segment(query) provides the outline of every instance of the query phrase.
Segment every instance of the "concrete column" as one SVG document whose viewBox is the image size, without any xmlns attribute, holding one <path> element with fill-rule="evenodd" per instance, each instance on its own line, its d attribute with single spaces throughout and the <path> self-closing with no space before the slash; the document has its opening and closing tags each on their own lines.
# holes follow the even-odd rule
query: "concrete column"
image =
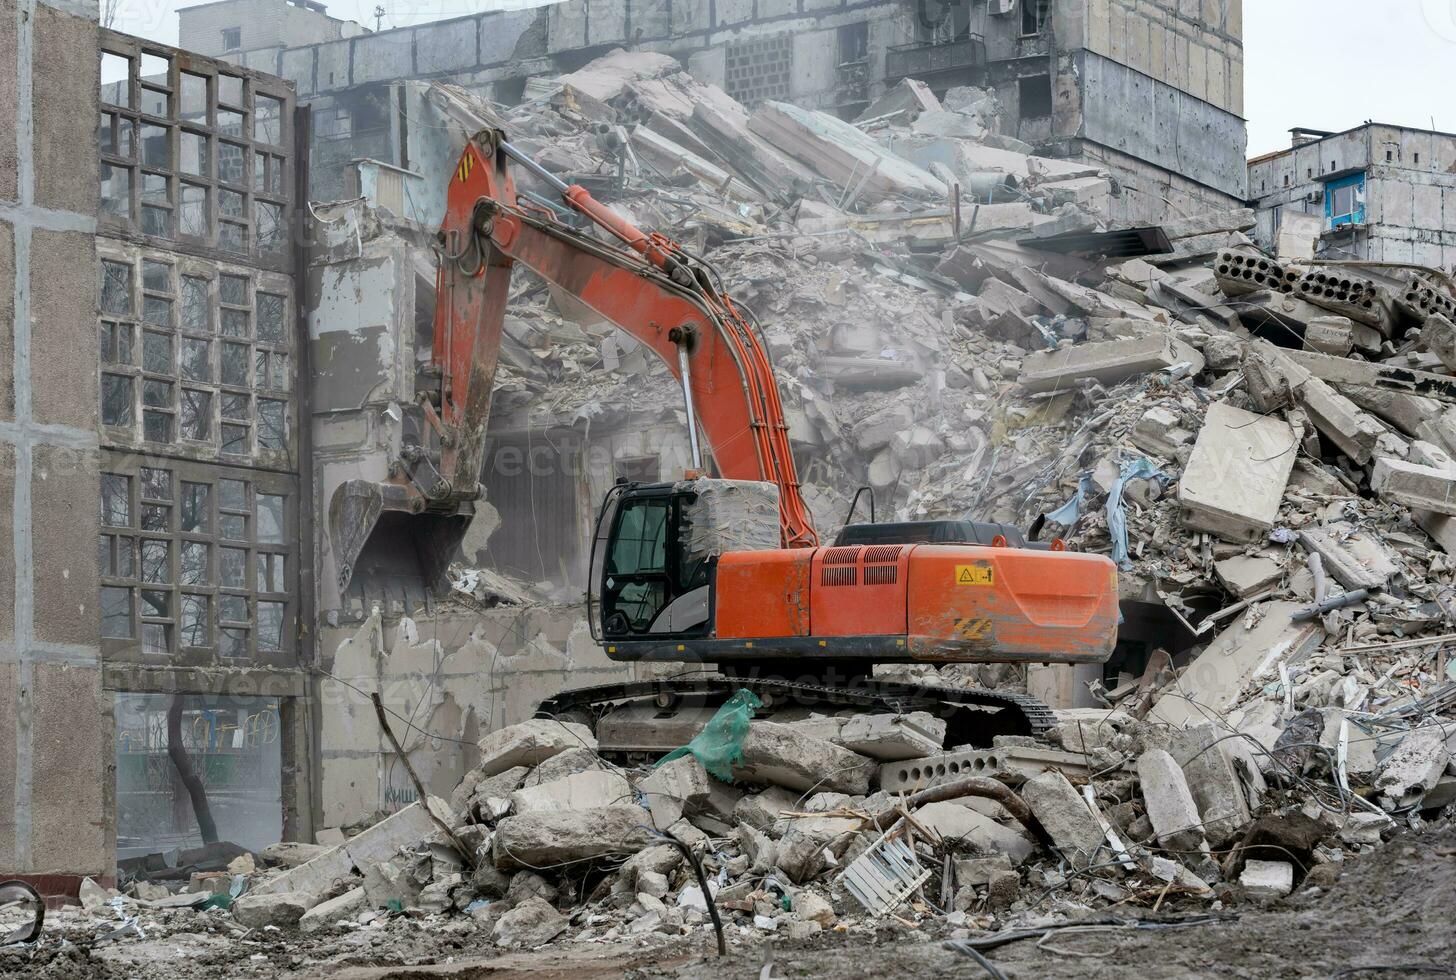
<svg viewBox="0 0 1456 980">
<path fill-rule="evenodd" d="M 4 580 L 0 618 L 0 878 L 27 877 L 49 894 L 75 893 L 82 875 L 108 879 L 114 872 L 114 761 L 111 701 L 102 688 L 97 608 L 96 509 L 99 498 L 96 369 L 96 272 L 98 35 L 96 3 L 83 0 L 0 0 L 0 361 L 0 574 Z"/>
</svg>

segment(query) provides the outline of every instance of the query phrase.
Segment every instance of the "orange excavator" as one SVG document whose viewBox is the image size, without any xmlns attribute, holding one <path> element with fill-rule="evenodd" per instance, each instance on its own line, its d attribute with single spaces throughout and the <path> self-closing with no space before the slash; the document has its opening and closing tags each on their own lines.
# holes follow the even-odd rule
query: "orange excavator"
<svg viewBox="0 0 1456 980">
<path fill-rule="evenodd" d="M 712 265 L 662 234 L 642 232 L 581 188 L 560 181 L 493 129 L 469 139 L 449 184 L 446 216 L 437 237 L 439 268 L 430 385 L 406 420 L 402 449 L 386 483 L 352 480 L 338 488 L 330 504 L 330 530 L 342 588 L 360 565 L 400 560 L 400 548 L 411 548 L 427 580 L 438 581 L 454 557 L 482 490 L 479 480 L 510 279 L 515 263 L 524 265 L 651 349 L 678 379 L 684 400 L 694 469 L 673 483 L 616 485 L 597 515 L 587 608 L 594 635 L 612 660 L 715 663 L 720 673 L 567 692 L 542 704 L 541 713 L 593 721 L 646 699 L 654 712 L 669 711 L 691 699 L 702 709 L 747 685 L 772 709 L 792 703 L 822 709 L 931 710 L 952 720 L 947 744 L 986 743 L 993 734 L 1035 734 L 1054 721 L 1046 707 L 1024 695 L 961 688 L 905 687 L 872 678 L 879 663 L 1101 663 L 1114 651 L 1119 614 L 1116 567 L 1107 557 L 1069 552 L 1058 542 L 1027 542 L 1017 527 L 950 521 L 849 524 L 831 545 L 821 545 L 802 497 L 774 373 L 755 319 L 729 297 Z M 560 210 L 516 194 L 511 164 L 530 172 L 560 197 Z M 615 747 L 646 753 L 682 744 L 645 745 L 638 734 Z"/>
</svg>

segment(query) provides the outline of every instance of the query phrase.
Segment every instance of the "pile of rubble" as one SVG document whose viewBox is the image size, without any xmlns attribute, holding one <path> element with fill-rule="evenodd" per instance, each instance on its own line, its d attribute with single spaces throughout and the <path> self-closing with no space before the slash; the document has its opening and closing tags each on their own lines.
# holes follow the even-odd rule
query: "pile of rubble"
<svg viewBox="0 0 1456 980">
<path fill-rule="evenodd" d="M 512 950 L 556 943 L 686 940 L 709 944 L 718 929 L 727 944 L 757 943 L 769 932 L 804 940 L 824 930 L 871 935 L 882 925 L 920 927 L 954 937 L 1027 922 L 1060 920 L 1110 906 L 1216 909 L 1332 884 L 1347 853 L 1371 850 L 1394 821 L 1340 788 L 1317 784 L 1318 725 L 1270 752 L 1209 722 L 1178 728 L 1138 720 L 1125 711 L 1064 711 L 1046 742 L 1002 736 L 991 749 L 944 749 L 945 723 L 929 714 L 817 716 L 783 723 L 754 718 L 731 745 L 700 739 L 656 766 L 623 768 L 602 757 L 587 726 L 551 719 L 536 719 L 488 734 L 479 744 L 480 760 L 447 801 L 431 797 L 331 845 L 280 845 L 264 855 L 283 868 L 261 869 L 240 858 L 225 872 L 197 875 L 179 896 L 136 896 L 82 895 L 92 912 L 108 920 L 147 908 L 211 916 L 229 908 L 230 929 L 366 938 L 423 926 Z M 1446 767 L 1443 742 L 1428 727 L 1401 740 L 1372 782 L 1390 800 L 1400 800 Z M 722 709 L 747 718 L 757 702 L 742 694 Z"/>
</svg>

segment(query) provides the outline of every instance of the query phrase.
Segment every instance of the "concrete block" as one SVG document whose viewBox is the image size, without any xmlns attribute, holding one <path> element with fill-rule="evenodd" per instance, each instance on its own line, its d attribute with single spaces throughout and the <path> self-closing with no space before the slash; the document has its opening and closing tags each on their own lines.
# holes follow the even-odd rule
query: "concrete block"
<svg viewBox="0 0 1456 980">
<path fill-rule="evenodd" d="M 300 931 L 306 933 L 329 927 L 341 920 L 351 919 L 366 909 L 367 903 L 366 893 L 364 887 L 355 887 L 336 897 L 323 902 L 307 910 L 298 921 Z"/>
<path fill-rule="evenodd" d="M 1240 877 L 1239 882 L 1248 897 L 1259 900 L 1271 900 L 1286 896 L 1293 891 L 1293 866 L 1289 862 L 1257 860 L 1251 859 L 1246 861 L 1244 869 Z"/>
<path fill-rule="evenodd" d="M 1078 792 L 1061 772 L 1049 771 L 1028 780 L 1021 789 L 1021 796 L 1066 858 L 1077 867 L 1085 867 L 1095 862 L 1099 850 L 1104 846 L 1105 836 L 1100 824 Z"/>
<path fill-rule="evenodd" d="M 835 742 L 859 754 L 883 761 L 891 761 L 920 758 L 941 750 L 945 738 L 946 722 L 925 712 L 912 712 L 905 715 L 855 715 L 845 724 Z"/>
<path fill-rule="evenodd" d="M 617 772 L 595 770 L 576 773 L 515 791 L 508 797 L 512 812 L 518 814 L 560 810 L 570 810 L 609 806 L 632 802 L 632 789 L 626 778 Z"/>
<path fill-rule="evenodd" d="M 1168 335 L 1155 335 L 1128 340 L 1078 344 L 1050 351 L 1035 351 L 1023 359 L 1019 381 L 1030 392 L 1056 391 L 1084 380 L 1094 380 L 1104 385 L 1111 385 L 1148 372 L 1165 370 L 1181 363 L 1189 363 L 1195 375 L 1204 368 L 1203 356 L 1190 346 Z"/>
<path fill-rule="evenodd" d="M 1247 627 L 1242 617 L 1217 636 L 1190 664 L 1180 677 L 1178 686 L 1164 691 L 1149 714 L 1149 720 L 1177 726 L 1202 723 L 1208 720 L 1208 712 L 1223 713 L 1232 708 L 1247 683 L 1263 675 L 1281 660 L 1295 665 L 1323 640 L 1324 629 L 1316 622 L 1294 623 L 1290 617 L 1302 604 L 1286 601 L 1259 603 L 1260 618 L 1252 627 Z"/>
<path fill-rule="evenodd" d="M 1361 466 L 1370 461 L 1377 440 L 1386 430 L 1374 417 L 1361 410 L 1351 400 L 1340 394 L 1324 381 L 1311 377 L 1299 388 L 1299 399 L 1317 429 L 1345 454 Z"/>
<path fill-rule="evenodd" d="M 896 434 L 910 428 L 914 423 L 914 410 L 906 401 L 893 401 L 859 421 L 853 428 L 853 437 L 856 445 L 863 453 L 870 453 L 888 446 Z"/>
<path fill-rule="evenodd" d="M 1341 521 L 1301 530 L 1298 538 L 1307 551 L 1321 555 L 1325 571 L 1347 589 L 1380 589 L 1400 568 L 1393 553 L 1377 536 L 1348 522 Z"/>
<path fill-rule="evenodd" d="M 506 817 L 497 824 L 492 850 L 493 860 L 498 869 L 508 870 L 536 868 L 606 856 L 629 856 L 654 841 L 648 830 L 650 815 L 641 807 L 629 805 L 571 811 L 551 811 Z"/>
<path fill-rule="evenodd" d="M 1184 523 L 1193 529 L 1209 531 L 1232 541 L 1259 541 L 1273 526 L 1297 454 L 1295 430 L 1279 419 L 1258 416 L 1221 402 L 1210 405 L 1189 461 L 1180 479 L 1178 495 Z"/>
<path fill-rule="evenodd" d="M 1348 317 L 1338 316 L 1327 316 L 1313 319 L 1306 326 L 1303 339 L 1304 349 L 1336 356 L 1346 356 L 1352 351 L 1354 344 L 1353 322 Z"/>
<path fill-rule="evenodd" d="M 1160 843 L 1180 851 L 1196 851 L 1205 843 L 1199 812 L 1182 770 L 1171 754 L 1162 749 L 1149 749 L 1137 759 L 1137 771 L 1149 821 Z"/>
<path fill-rule="evenodd" d="M 595 738 L 586 725 L 548 719 L 530 719 L 493 732 L 480 739 L 478 745 L 482 760 L 476 768 L 487 777 L 517 766 L 534 766 L 571 748 L 583 747 L 594 750 L 597 746 Z"/>
<path fill-rule="evenodd" d="M 870 780 L 878 767 L 875 762 L 833 743 L 803 735 L 787 725 L 755 721 L 750 724 L 748 735 L 744 739 L 742 760 L 734 770 L 735 779 L 780 786 L 801 791 L 811 789 L 862 795 L 867 793 Z"/>
<path fill-rule="evenodd" d="M 1378 496 L 1416 509 L 1448 515 L 1456 515 L 1456 472 L 1385 457 L 1376 459 L 1371 478 L 1371 488 Z"/>
</svg>

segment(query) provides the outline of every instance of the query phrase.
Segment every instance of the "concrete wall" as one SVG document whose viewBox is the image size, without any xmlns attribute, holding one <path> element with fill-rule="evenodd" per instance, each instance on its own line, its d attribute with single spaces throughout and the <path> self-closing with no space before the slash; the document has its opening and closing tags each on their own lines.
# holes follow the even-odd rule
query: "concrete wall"
<svg viewBox="0 0 1456 980">
<path fill-rule="evenodd" d="M 96 6 L 72 2 L 57 6 L 35 0 L 0 0 L 0 376 L 0 578 L 0 784 L 0 876 L 39 879 L 48 893 L 74 892 L 81 876 L 111 877 L 114 873 L 114 814 L 111 806 L 112 722 L 99 659 L 95 519 L 98 490 L 97 385 L 95 362 L 97 163 L 94 152 L 75 152 L 96 142 L 98 77 Z"/>
<path fill-rule="evenodd" d="M 321 683 L 320 702 L 322 820 L 324 827 L 357 824 L 405 806 L 417 796 L 409 779 L 380 730 L 368 695 L 377 691 L 392 714 L 389 721 L 429 792 L 447 798 L 465 772 L 478 761 L 477 740 L 486 732 L 529 718 L 539 701 L 562 690 L 633 679 L 634 668 L 609 661 L 591 639 L 579 606 L 535 606 L 487 610 L 443 609 L 429 619 L 371 616 L 360 626 L 321 629 L 322 669 L 333 675 Z"/>
<path fill-rule="evenodd" d="M 1243 89 L 1242 0 L 1085 0 L 1085 46 L 1088 50 L 1160 80 L 1236 116 L 1243 116 Z"/>
<path fill-rule="evenodd" d="M 1267 155 L 1248 164 L 1250 195 L 1256 202 L 1259 222 L 1254 235 L 1259 242 L 1272 247 L 1282 213 L 1290 209 L 1324 216 L 1325 181 L 1332 175 L 1366 173 L 1366 223 L 1363 227 L 1326 232 L 1323 249 L 1339 257 L 1413 263 L 1449 269 L 1456 264 L 1456 135 L 1375 124 L 1308 142 L 1280 153 Z"/>
<path fill-rule="evenodd" d="M 1088 50 L 1079 61 L 1083 97 L 1079 136 L 1237 198 L 1246 197 L 1246 129 L 1243 119 L 1177 87 Z"/>
</svg>

